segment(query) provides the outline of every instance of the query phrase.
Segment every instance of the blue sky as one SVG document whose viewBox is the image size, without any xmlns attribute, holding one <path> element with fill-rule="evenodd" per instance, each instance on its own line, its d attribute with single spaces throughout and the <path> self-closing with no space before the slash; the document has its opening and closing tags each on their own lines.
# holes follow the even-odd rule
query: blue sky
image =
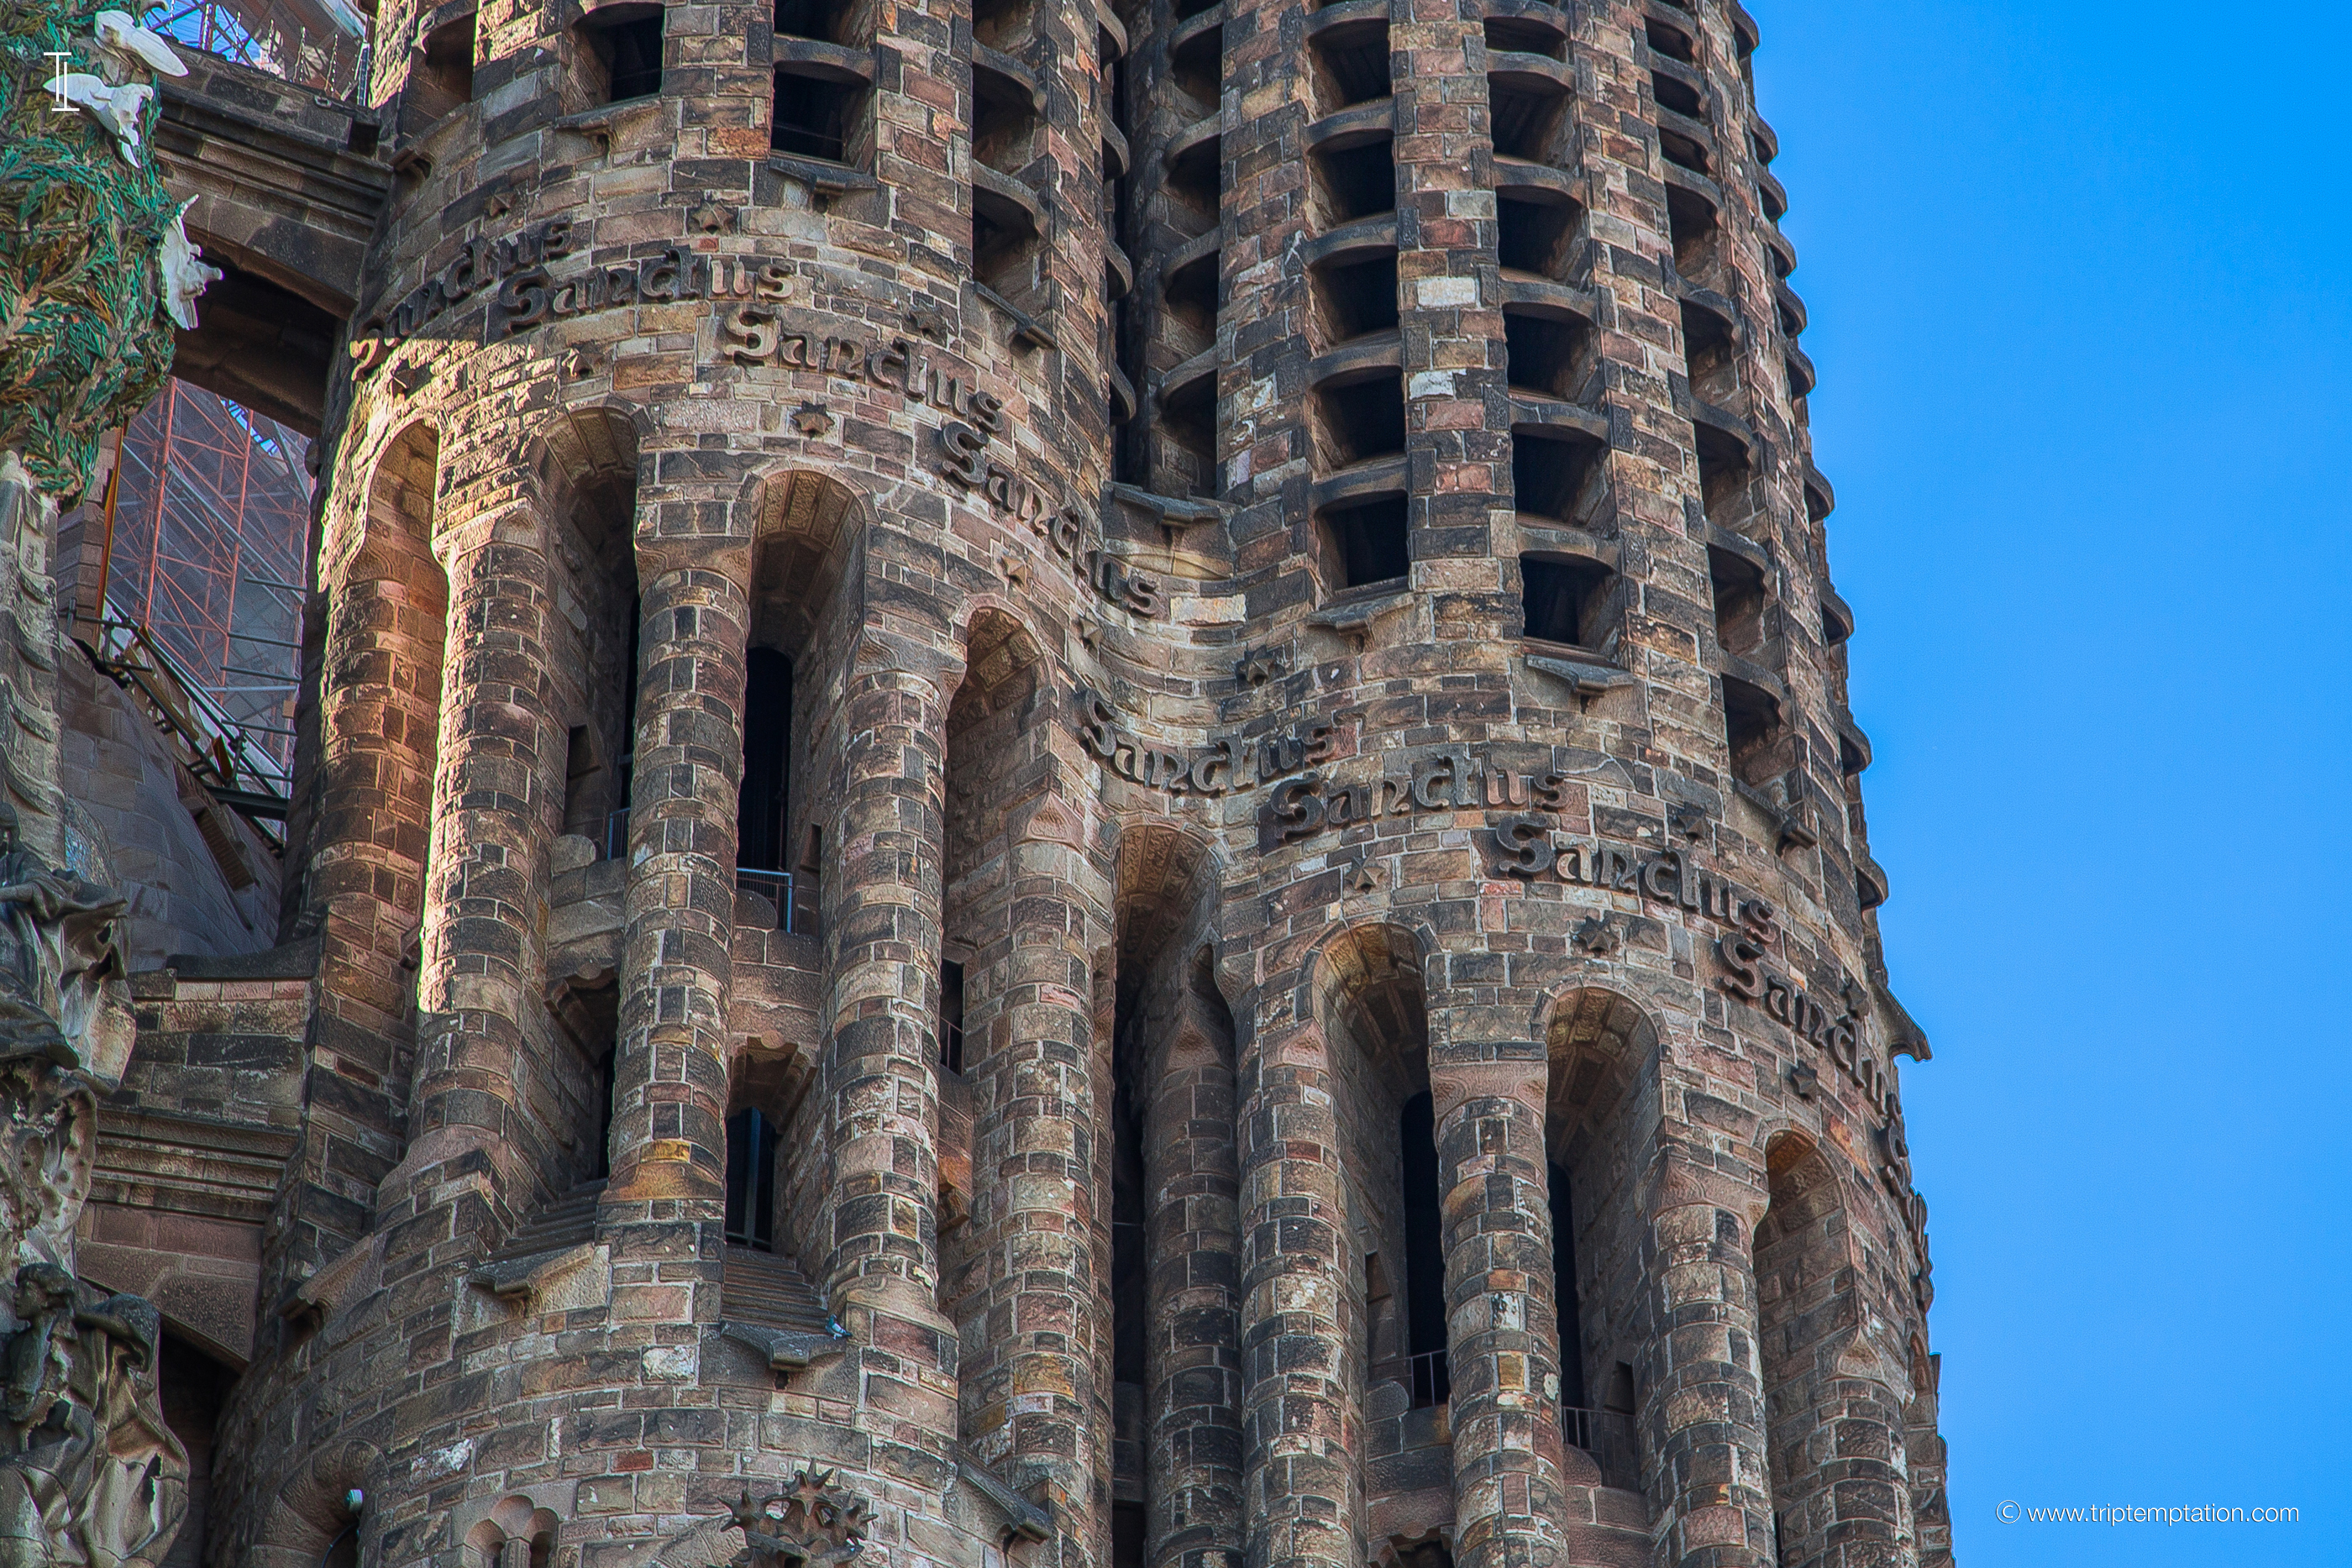
<svg viewBox="0 0 2352 1568">
<path fill-rule="evenodd" d="M 1830 559 L 1857 616 L 1852 700 L 1877 757 L 1865 780 L 1874 850 L 1894 886 L 1883 920 L 1895 988 L 1933 1039 L 1937 1059 L 1905 1074 L 1912 1146 L 1930 1216 L 1956 1542 L 1964 1566 L 2352 1563 L 2352 1359 L 2343 1348 L 2352 1273 L 2351 1037 L 2352 854 L 2347 854 L 2352 548 L 2346 497 L 2352 390 L 2352 231 L 2340 170 L 2352 8 L 2282 0 L 2269 6 L 1748 0 L 1762 29 L 1758 98 L 1778 132 L 1820 389 L 1811 402 L 1818 460 L 1839 491 Z M 2104 1504 L 2295 1506 L 2298 1525 L 2004 1525 L 1995 1517 L 2003 1502 Z"/>
</svg>

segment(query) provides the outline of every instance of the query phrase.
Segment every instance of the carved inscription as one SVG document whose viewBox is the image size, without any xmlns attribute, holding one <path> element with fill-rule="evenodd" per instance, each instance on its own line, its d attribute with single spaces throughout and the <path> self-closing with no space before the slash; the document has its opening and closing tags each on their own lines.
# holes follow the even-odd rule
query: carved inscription
<svg viewBox="0 0 2352 1568">
<path fill-rule="evenodd" d="M 720 321 L 720 352 L 739 365 L 776 365 L 872 385 L 944 411 L 971 424 L 982 437 L 1003 435 L 1009 428 L 1002 400 L 976 386 L 967 370 L 944 362 L 923 345 L 901 337 L 884 340 L 832 335 L 760 303 L 730 311 Z"/>
<path fill-rule="evenodd" d="M 1144 618 L 1158 617 L 1166 612 L 1164 587 L 1157 577 L 1131 570 L 1125 561 L 1088 541 L 1095 524 L 1087 509 L 1050 494 L 1041 486 L 1004 463 L 987 457 L 982 434 L 958 419 L 942 423 L 938 435 L 939 472 L 961 489 L 984 497 L 998 517 L 1028 528 L 1052 549 L 1103 600 Z"/>
<path fill-rule="evenodd" d="M 1375 819 L 1427 812 L 1511 808 L 1557 813 L 1569 806 L 1570 777 L 1559 771 L 1524 771 L 1496 763 L 1477 747 L 1454 747 L 1391 754 L 1386 772 L 1369 781 L 1354 782 L 1312 775 L 1286 781 L 1275 789 L 1260 814 L 1260 848 L 1268 850 Z"/>
<path fill-rule="evenodd" d="M 1219 796 L 1249 789 L 1328 760 L 1335 747 L 1335 727 L 1326 721 L 1314 721 L 1299 730 L 1255 737 L 1233 735 L 1217 737 L 1202 747 L 1179 752 L 1158 747 L 1118 725 L 1118 714 L 1097 694 L 1083 686 L 1075 692 L 1083 745 L 1121 778 L 1173 793 Z"/>
</svg>

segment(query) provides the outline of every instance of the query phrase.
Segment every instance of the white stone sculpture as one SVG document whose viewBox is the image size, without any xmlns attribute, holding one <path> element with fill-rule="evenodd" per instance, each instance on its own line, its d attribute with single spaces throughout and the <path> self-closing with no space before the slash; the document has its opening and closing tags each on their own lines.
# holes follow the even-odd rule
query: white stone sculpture
<svg viewBox="0 0 2352 1568">
<path fill-rule="evenodd" d="M 88 114 L 114 138 L 119 152 L 131 166 L 140 167 L 141 123 L 149 99 L 153 96 L 153 87 L 138 83 L 110 86 L 99 77 L 80 72 L 61 73 L 49 82 L 49 89 L 58 99 Z"/>
<path fill-rule="evenodd" d="M 180 206 L 157 256 L 163 281 L 165 308 L 173 323 L 183 330 L 194 330 L 198 324 L 195 301 L 207 287 L 226 276 L 222 270 L 202 262 L 200 247 L 188 239 L 184 230 L 184 217 L 198 198 L 191 197 Z"/>
<path fill-rule="evenodd" d="M 137 24 L 126 12 L 109 10 L 99 12 L 94 20 L 95 36 L 100 47 L 126 74 L 141 69 L 174 78 L 187 75 L 187 68 L 161 36 Z"/>
</svg>

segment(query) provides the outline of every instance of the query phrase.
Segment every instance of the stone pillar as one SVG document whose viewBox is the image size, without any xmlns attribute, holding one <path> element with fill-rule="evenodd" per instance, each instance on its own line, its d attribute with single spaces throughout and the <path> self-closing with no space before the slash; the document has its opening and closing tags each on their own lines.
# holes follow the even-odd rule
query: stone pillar
<svg viewBox="0 0 2352 1568">
<path fill-rule="evenodd" d="M 1149 1274 L 1147 1495 L 1150 1511 L 1145 1561 L 1148 1568 L 1223 1568 L 1241 1552 L 1244 1537 L 1237 1286 L 1240 1252 L 1236 1204 L 1239 1194 L 1231 1040 L 1218 1040 L 1188 999 L 1186 1015 L 1162 1061 L 1150 1100 L 1144 1133 Z"/>
<path fill-rule="evenodd" d="M 939 1308 L 937 995 L 943 869 L 943 766 L 947 697 L 961 672 L 911 667 L 905 657 L 866 665 L 851 656 L 835 729 L 849 740 L 824 831 L 833 851 L 835 897 L 823 920 L 829 957 L 831 1044 L 820 1085 L 830 1108 L 826 1141 L 832 1173 L 821 1221 L 822 1277 L 830 1304 L 860 1345 L 859 1395 L 870 1402 L 886 1402 L 943 1444 L 954 1440 L 956 1331 Z M 868 631 L 850 645 L 886 643 L 882 634 Z"/>
<path fill-rule="evenodd" d="M 375 1228 L 388 1234 L 387 1276 L 430 1265 L 452 1240 L 464 1254 L 469 1236 L 494 1227 L 503 1233 L 521 1218 L 507 1207 L 530 1194 L 534 1176 L 526 1128 L 516 1112 L 530 1072 L 524 1019 L 542 1003 L 545 959 L 536 936 L 551 836 L 538 780 L 562 770 L 566 735 L 545 714 L 542 697 L 548 580 L 544 521 L 521 502 L 444 531 L 436 547 L 446 565 L 450 601 L 445 695 L 419 981 L 419 1039 L 405 1156 L 379 1186 Z M 425 1257 L 401 1270 L 393 1260 L 418 1253 Z M 445 1218 L 420 1225 L 430 1210 Z"/>
<path fill-rule="evenodd" d="M 1774 1563 L 1772 1508 L 1766 1450 L 1749 1217 L 1764 1212 L 1766 1193 L 1720 1172 L 1706 1151 L 1666 1141 L 1655 1155 L 1646 1203 L 1649 1237 L 1644 1272 L 1656 1282 L 1660 1316 L 1647 1346 L 1638 1391 L 1648 1493 L 1664 1518 L 1659 1563 L 1679 1568 L 1769 1568 Z"/>
<path fill-rule="evenodd" d="M 604 1223 L 723 1220 L 729 1047 L 726 1020 L 732 977 L 738 795 L 742 766 L 747 609 L 741 587 L 716 563 L 680 564 L 649 574 L 641 590 L 634 773 L 628 824 L 625 944 L 614 1078 L 610 1182 L 600 1207 Z"/>
<path fill-rule="evenodd" d="M 1454 1489 L 1455 1568 L 1500 1568 L 1505 1563 L 1576 1561 L 1563 1555 L 1559 1360 L 1544 1134 L 1545 1048 L 1538 1040 L 1479 1047 L 1482 1061 L 1459 1066 L 1433 1061 L 1432 1070 L 1444 1218 Z"/>
<path fill-rule="evenodd" d="M 365 1233 L 378 1175 L 400 1157 L 405 1079 L 415 1045 L 413 1004 L 433 810 L 447 624 L 447 584 L 432 549 L 436 444 L 420 429 L 404 434 L 379 457 L 361 519 L 359 546 L 313 603 L 324 604 L 327 624 L 320 665 L 316 815 L 293 841 L 302 863 L 289 866 L 306 915 L 319 923 L 320 951 L 317 1002 L 306 1043 L 310 1071 L 319 1085 L 303 1095 L 310 1109 L 279 1224 L 273 1226 L 274 1262 L 315 1269 Z"/>
<path fill-rule="evenodd" d="M 1901 1401 L 1868 1353 L 1849 1360 L 1861 1343 L 1853 1339 L 1835 1367 L 1822 1369 L 1811 1414 L 1808 1452 L 1816 1455 L 1802 1478 L 1802 1494 L 1776 1499 L 1782 1562 L 1811 1568 L 1908 1568 L 1919 1561 Z"/>
<path fill-rule="evenodd" d="M 1062 1563 L 1076 1568 L 1077 1542 L 1089 1559 L 1108 1539 L 1106 1506 L 1097 1503 L 1097 1473 L 1108 1501 L 1109 1389 L 1098 1381 L 1097 1339 L 1104 1325 L 1096 1273 L 1095 1230 L 1108 1222 L 1108 1190 L 1097 1186 L 1096 1103 L 1095 1072 L 1108 1067 L 1107 1041 L 1097 1049 L 1091 958 L 1093 923 L 1085 892 L 1099 882 L 1077 841 L 1084 808 L 1060 800 L 1051 787 L 1016 809 L 1001 907 L 1011 916 L 1005 944 L 982 949 L 988 997 L 968 1024 L 965 1071 L 974 1088 L 975 1224 L 985 1226 L 987 1335 L 959 1370 L 966 1390 L 966 1438 L 974 1454 L 1024 1492 L 1043 1482 L 1065 1524 Z M 1033 723 L 1050 722 L 1050 696 L 1034 709 Z"/>
<path fill-rule="evenodd" d="M 1355 1239 L 1349 1210 L 1327 1041 L 1318 1026 L 1303 1021 L 1254 1038 L 1242 1051 L 1240 1128 L 1244 1474 L 1244 1500 L 1250 1530 L 1246 1556 L 1253 1568 L 1360 1568 L 1364 1553 L 1357 1533 L 1361 1514 L 1362 1390 L 1352 1383 L 1347 1312 Z"/>
</svg>

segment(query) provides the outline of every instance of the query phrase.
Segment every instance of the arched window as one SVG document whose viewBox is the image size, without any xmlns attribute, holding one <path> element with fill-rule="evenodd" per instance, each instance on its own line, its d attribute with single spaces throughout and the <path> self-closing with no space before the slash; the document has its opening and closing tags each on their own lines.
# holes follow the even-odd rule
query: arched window
<svg viewBox="0 0 2352 1568">
<path fill-rule="evenodd" d="M 767 901 L 775 909 L 776 927 L 791 933 L 807 923 L 794 919 L 798 890 L 788 859 L 793 707 L 793 671 L 791 660 L 772 648 L 754 647 L 747 654 L 743 716 L 744 754 L 738 816 L 739 843 L 737 860 L 739 891 Z"/>
<path fill-rule="evenodd" d="M 1582 1342 L 1576 1279 L 1573 1214 L 1569 1176 L 1557 1163 L 1548 1163 L 1549 1202 L 1552 1233 L 1554 1285 L 1559 1331 L 1559 1371 L 1562 1406 L 1581 1410 L 1587 1405 L 1581 1351 Z"/>
<path fill-rule="evenodd" d="M 742 1109 L 727 1120 L 726 1242 L 763 1251 L 774 1251 L 776 1127 L 759 1109 Z"/>
<path fill-rule="evenodd" d="M 1405 1246 L 1404 1287 L 1407 1337 L 1412 1364 L 1411 1396 L 1416 1407 L 1444 1404 L 1451 1397 L 1444 1269 L 1443 1210 L 1432 1095 L 1424 1091 L 1407 1100 L 1399 1117 Z"/>
</svg>

